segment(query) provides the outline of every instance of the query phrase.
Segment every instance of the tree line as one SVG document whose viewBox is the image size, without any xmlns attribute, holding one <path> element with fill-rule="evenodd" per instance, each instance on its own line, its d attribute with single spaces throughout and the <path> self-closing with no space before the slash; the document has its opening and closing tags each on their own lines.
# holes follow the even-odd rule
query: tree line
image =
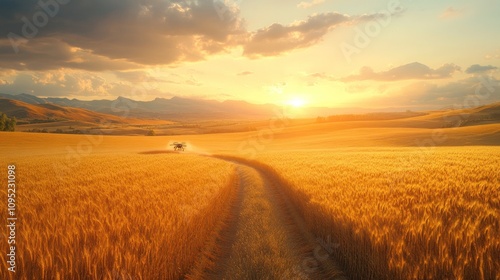
<svg viewBox="0 0 500 280">
<path fill-rule="evenodd" d="M 17 121 L 15 117 L 9 118 L 6 114 L 2 113 L 0 115 L 0 131 L 15 131 L 15 129 Z"/>
</svg>

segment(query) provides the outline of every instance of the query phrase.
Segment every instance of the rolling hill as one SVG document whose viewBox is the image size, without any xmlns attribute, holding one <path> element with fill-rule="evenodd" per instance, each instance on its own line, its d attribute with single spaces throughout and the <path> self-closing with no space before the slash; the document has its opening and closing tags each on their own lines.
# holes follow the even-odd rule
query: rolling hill
<svg viewBox="0 0 500 280">
<path fill-rule="evenodd" d="M 102 113 L 120 116 L 126 111 L 128 116 L 135 118 L 147 118 L 182 121 L 188 120 L 227 119 L 243 119 L 247 120 L 264 119 L 275 117 L 277 113 L 286 109 L 290 111 L 294 118 L 315 118 L 319 116 L 324 116 L 344 114 L 359 114 L 373 112 L 398 112 L 416 108 L 380 108 L 376 109 L 356 108 L 337 108 L 319 107 L 287 108 L 274 104 L 253 104 L 245 101 L 237 100 L 231 100 L 221 101 L 179 97 L 175 96 L 169 99 L 163 98 L 159 98 L 149 101 L 139 101 L 123 97 L 119 97 L 114 100 L 93 100 L 87 101 L 75 99 L 63 98 L 42 98 L 27 94 L 23 94 L 13 95 L 0 93 L 0 98 L 13 99 L 34 105 L 38 105 L 50 103 L 66 107 L 80 108 Z"/>
<path fill-rule="evenodd" d="M 241 132 L 240 136 L 262 131 L 270 131 L 270 119 L 276 118 L 277 105 L 258 105 L 240 101 L 228 101 L 198 100 L 175 97 L 168 99 L 157 98 L 152 101 L 136 101 L 120 97 L 113 101 L 109 100 L 84 101 L 64 98 L 40 98 L 26 94 L 14 96 L 25 101 L 10 99 L 0 99 L 0 112 L 4 112 L 21 120 L 28 120 L 18 127 L 22 131 L 36 131 L 43 129 L 49 132 L 64 129 L 71 131 L 77 129 L 89 134 L 104 133 L 111 135 L 145 135 L 152 130 L 158 135 L 182 135 Z M 485 145 L 497 145 L 500 138 L 500 102 L 467 109 L 455 109 L 417 112 L 411 111 L 396 113 L 392 112 L 366 113 L 362 115 L 340 115 L 319 119 L 296 119 L 296 115 L 286 115 L 289 119 L 284 130 L 272 134 L 274 140 L 287 140 L 282 143 L 300 142 L 315 145 L 342 146 L 359 145 L 363 146 L 387 144 L 399 146 L 415 146 L 419 140 L 429 138 L 435 130 L 443 129 L 449 137 L 448 141 L 439 144 L 445 145 L 456 144 L 464 145 L 478 143 Z M 132 117 L 127 118 L 111 114 L 119 112 L 123 108 L 130 111 L 126 114 Z M 170 117 L 181 121 L 175 124 L 164 119 Z M 96 110 L 72 107 L 71 105 L 92 108 Z M 235 119 L 230 121 L 222 121 L 226 118 Z"/>
<path fill-rule="evenodd" d="M 30 104 L 22 101 L 0 98 L 0 112 L 6 113 L 9 117 L 15 117 L 20 120 L 37 121 L 41 122 L 46 121 L 75 121 L 98 124 L 104 123 L 115 124 L 166 124 L 172 122 L 153 120 L 144 120 L 133 118 L 127 118 L 101 113 L 79 108 L 65 107 L 50 103 L 38 104 Z"/>
<path fill-rule="evenodd" d="M 483 124 L 487 124 L 500 123 L 500 102 L 496 102 L 498 103 L 494 103 L 473 108 L 463 109 L 452 109 L 440 111 L 432 112 L 429 114 L 424 116 L 414 117 L 413 120 L 421 120 L 437 122 L 442 122 L 444 127 L 451 127 L 470 126 Z"/>
</svg>

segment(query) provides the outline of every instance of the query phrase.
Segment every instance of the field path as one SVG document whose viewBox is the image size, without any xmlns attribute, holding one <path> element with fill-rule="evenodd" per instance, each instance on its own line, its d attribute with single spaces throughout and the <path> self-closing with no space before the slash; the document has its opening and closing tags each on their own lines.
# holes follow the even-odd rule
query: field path
<svg viewBox="0 0 500 280">
<path fill-rule="evenodd" d="M 233 212 L 226 228 L 222 233 L 222 237 L 217 240 L 214 264 L 213 268 L 202 273 L 202 279 L 331 279 L 340 280 L 347 279 L 330 257 L 329 250 L 334 250 L 335 246 L 326 240 L 317 239 L 306 229 L 303 221 L 297 214 L 290 202 L 286 200 L 279 186 L 268 176 L 262 171 L 243 162 L 232 159 L 230 161 L 236 164 L 239 177 L 239 196 L 232 210 Z"/>
</svg>

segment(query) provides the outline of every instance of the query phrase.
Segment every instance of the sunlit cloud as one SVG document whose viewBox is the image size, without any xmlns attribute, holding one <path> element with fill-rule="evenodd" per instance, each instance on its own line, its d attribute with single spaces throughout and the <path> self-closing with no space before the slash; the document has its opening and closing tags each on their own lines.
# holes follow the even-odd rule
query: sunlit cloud
<svg viewBox="0 0 500 280">
<path fill-rule="evenodd" d="M 330 31 L 343 24 L 352 24 L 387 17 L 388 15 L 384 13 L 365 14 L 360 16 L 354 16 L 333 12 L 325 13 L 311 15 L 306 20 L 298 21 L 288 25 L 276 23 L 264 28 L 258 30 L 250 36 L 248 43 L 244 47 L 244 55 L 254 58 L 269 56 L 275 56 L 295 50 L 310 47 L 320 42 Z"/>
<path fill-rule="evenodd" d="M 297 7 L 300 8 L 306 9 L 311 7 L 319 5 L 325 2 L 325 0 L 313 0 L 309 1 L 303 1 L 298 4 Z"/>
<path fill-rule="evenodd" d="M 495 52 L 488 54 L 486 54 L 484 58 L 488 60 L 496 59 L 500 59 L 500 49 Z"/>
<path fill-rule="evenodd" d="M 324 37 L 331 29 L 340 24 L 347 22 L 351 20 L 349 16 L 337 13 L 329 13 L 327 14 L 319 14 L 311 16 L 306 20 L 296 22 L 290 25 L 284 25 L 276 23 L 268 27 L 259 30 L 252 35 L 249 41 L 245 46 L 244 54 L 251 57 L 266 56 L 272 56 L 276 55 L 299 48 L 303 48 L 308 47 L 316 43 Z"/>
<path fill-rule="evenodd" d="M 244 71 L 237 74 L 239 76 L 246 76 L 254 74 L 254 72 L 248 71 Z"/>
<path fill-rule="evenodd" d="M 433 5 L 414 2 L 411 6 L 397 1 L 379 1 L 373 5 L 350 7 L 321 0 L 303 0 L 285 4 L 272 2 L 261 2 L 208 0 L 202 1 L 180 0 L 176 1 L 148 0 L 136 1 L 91 0 L 87 1 L 70 1 L 42 28 L 32 38 L 16 41 L 17 53 L 7 35 L 13 32 L 23 37 L 24 16 L 33 24 L 33 15 L 41 10 L 36 1 L 0 1 L 0 93 L 31 93 L 35 95 L 84 98 L 95 96 L 109 99 L 118 96 L 131 96 L 139 86 L 145 95 L 142 99 L 177 96 L 203 96 L 223 99 L 230 95 L 234 98 L 260 103 L 282 103 L 291 98 L 293 94 L 311 96 L 310 104 L 335 105 L 351 100 L 373 96 L 382 100 L 394 93 L 394 100 L 408 101 L 410 94 L 398 96 L 403 88 L 417 96 L 419 92 L 435 92 L 434 87 L 444 91 L 446 83 L 455 82 L 463 86 L 469 86 L 468 82 L 458 82 L 465 78 L 499 74 L 497 62 L 500 57 L 497 45 L 492 45 L 495 29 L 481 24 L 498 20 L 487 16 L 494 13 L 494 7 L 478 3 L 469 17 L 463 17 L 463 21 L 478 31 L 473 40 L 463 40 L 471 30 L 461 30 L 465 34 L 456 34 L 457 22 L 441 23 L 439 28 L 419 31 L 425 24 L 415 24 L 415 20 L 432 23 L 441 19 L 453 19 L 470 13 L 465 7 Z M 343 42 L 348 42 L 359 49 L 359 61 L 346 61 L 341 48 Z M 446 56 L 454 46 L 461 51 L 460 56 Z M 384 27 L 383 32 L 365 32 L 375 30 L 379 25 Z M 441 95 L 438 101 L 449 100 L 449 96 Z M 423 99 L 413 98 L 415 104 L 421 103 Z M 425 65 L 418 62 L 401 65 L 413 61 L 425 61 Z M 33 26 L 25 26 L 29 32 Z M 450 35 L 441 39 L 443 33 Z M 484 41 L 478 36 L 484 34 Z"/>
<path fill-rule="evenodd" d="M 371 67 L 364 67 L 360 69 L 359 74 L 349 76 L 339 79 L 342 81 L 346 82 L 366 80 L 385 81 L 392 81 L 416 79 L 440 79 L 452 77 L 455 72 L 460 71 L 460 67 L 452 63 L 444 65 L 436 69 L 433 69 L 423 64 L 416 62 L 412 63 L 390 69 L 386 71 L 376 72 Z"/>
<path fill-rule="evenodd" d="M 442 19 L 450 19 L 459 17 L 463 15 L 464 14 L 464 10 L 453 8 L 455 7 L 449 6 L 451 7 L 448 7 L 440 14 L 439 18 Z"/>
</svg>

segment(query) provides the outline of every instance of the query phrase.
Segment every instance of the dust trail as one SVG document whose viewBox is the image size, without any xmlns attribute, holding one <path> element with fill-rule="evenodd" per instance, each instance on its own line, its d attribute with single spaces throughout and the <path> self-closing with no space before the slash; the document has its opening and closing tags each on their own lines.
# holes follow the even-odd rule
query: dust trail
<svg viewBox="0 0 500 280">
<path fill-rule="evenodd" d="M 168 150 L 172 150 L 173 152 L 173 146 L 171 146 L 175 143 L 182 143 L 185 145 L 184 149 L 185 150 L 181 152 L 188 153 L 197 154 L 207 156 L 212 156 L 212 153 L 205 149 L 199 146 L 195 145 L 191 142 L 189 141 L 175 140 L 170 140 L 167 145 L 166 148 Z"/>
<path fill-rule="evenodd" d="M 191 153 L 193 153 L 208 156 L 212 156 L 213 154 L 207 150 L 195 145 L 191 142 L 186 142 L 187 147 L 186 147 L 185 151 Z"/>
</svg>

